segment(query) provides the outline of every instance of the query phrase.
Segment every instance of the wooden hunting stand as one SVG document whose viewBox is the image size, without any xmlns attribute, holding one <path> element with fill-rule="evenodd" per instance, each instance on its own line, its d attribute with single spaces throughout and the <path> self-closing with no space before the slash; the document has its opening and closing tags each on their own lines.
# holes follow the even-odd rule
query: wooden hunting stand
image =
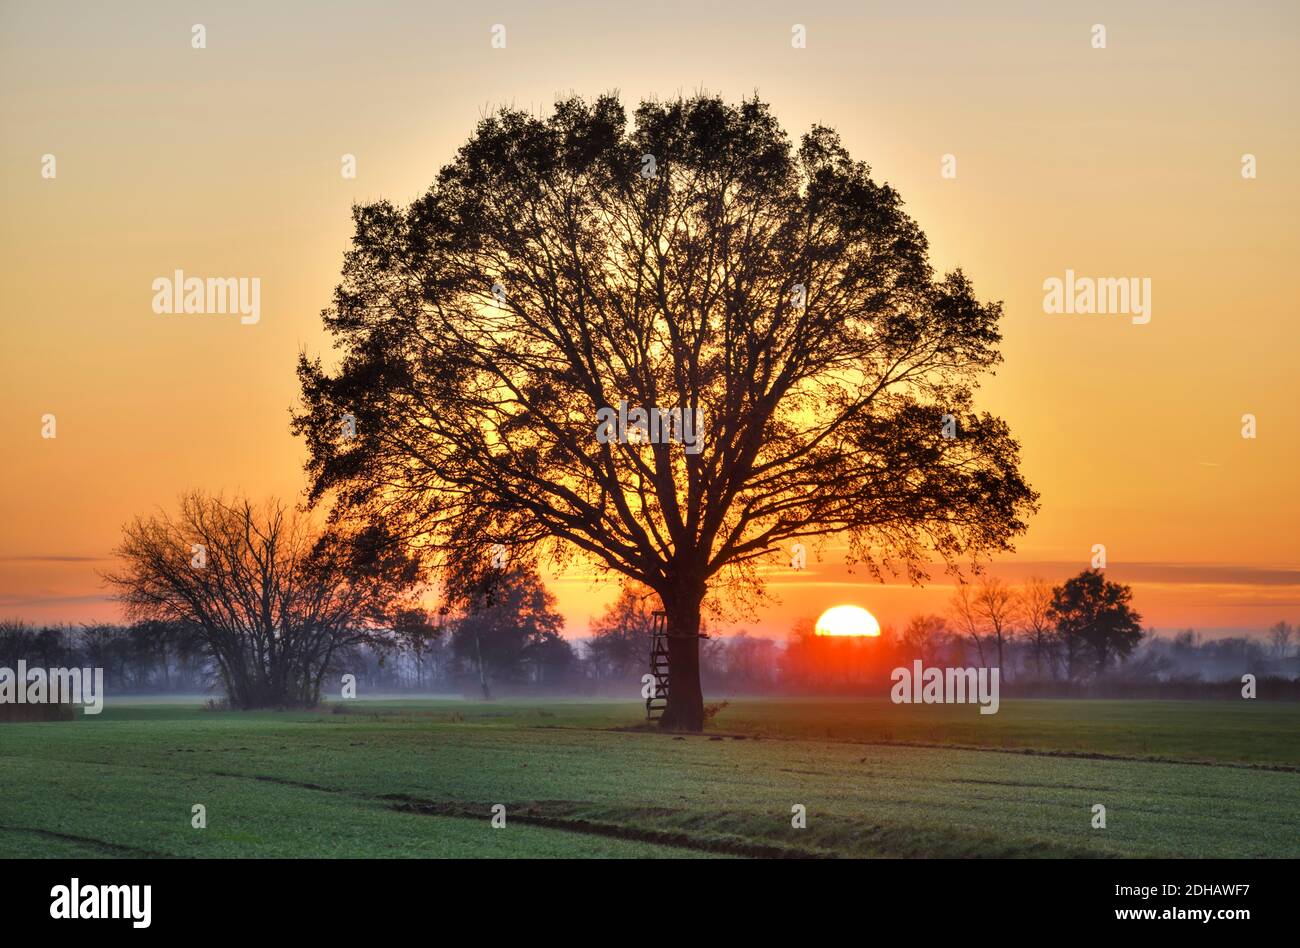
<svg viewBox="0 0 1300 948">
<path fill-rule="evenodd" d="M 654 722 L 661 716 L 667 704 L 669 681 L 669 663 L 667 645 L 667 631 L 666 612 L 656 610 L 652 615 L 652 636 L 650 656 L 650 670 L 654 680 L 654 689 L 645 702 L 647 722 Z"/>
<path fill-rule="evenodd" d="M 661 717 L 667 705 L 670 681 L 667 620 L 665 611 L 654 611 L 652 616 L 650 663 L 650 672 L 654 679 L 654 687 L 652 693 L 645 701 L 647 722 L 655 722 Z M 694 636 L 679 636 L 679 637 L 707 639 L 709 635 L 699 634 Z"/>
</svg>

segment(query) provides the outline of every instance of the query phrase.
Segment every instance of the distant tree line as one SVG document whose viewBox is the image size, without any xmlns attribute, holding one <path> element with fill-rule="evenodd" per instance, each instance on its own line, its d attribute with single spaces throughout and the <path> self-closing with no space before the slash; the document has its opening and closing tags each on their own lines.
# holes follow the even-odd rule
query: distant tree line
<svg viewBox="0 0 1300 948">
<path fill-rule="evenodd" d="M 992 577 L 957 589 L 946 615 L 926 614 L 871 639 L 816 636 L 811 619 L 798 623 L 784 643 L 748 634 L 712 635 L 702 641 L 704 687 L 714 695 L 773 692 L 883 693 L 891 669 L 918 659 L 928 666 L 999 666 L 1004 694 L 1239 698 L 1243 673 L 1257 676 L 1260 698 L 1300 698 L 1300 666 L 1294 627 L 1279 621 L 1263 639 L 1241 637 L 1206 639 L 1190 629 L 1170 637 L 1142 631 L 1128 589 L 1089 571 L 1055 586 L 1037 579 L 1014 587 Z M 344 674 L 355 676 L 359 694 L 432 693 L 493 697 L 542 693 L 592 694 L 635 699 L 647 670 L 656 602 L 647 589 L 629 584 L 591 625 L 588 639 L 566 640 L 554 600 L 534 568 L 519 566 L 475 577 L 440 614 L 403 627 L 375 628 L 339 643 L 315 674 L 322 686 L 317 701 L 339 697 Z M 108 693 L 211 693 L 229 701 L 226 681 L 209 637 L 196 623 L 153 619 L 131 623 L 33 626 L 19 621 L 0 622 L 0 666 L 15 667 L 20 658 L 32 667 L 103 667 Z"/>
<path fill-rule="evenodd" d="M 1295 630 L 1286 622 L 1276 623 L 1263 640 L 1244 637 L 1205 640 L 1190 630 L 1171 638 L 1143 629 L 1128 586 L 1106 580 L 1100 570 L 1087 570 L 1057 585 L 1034 578 L 1017 587 L 991 575 L 957 587 L 946 613 L 914 616 L 900 631 L 885 628 L 877 641 L 816 637 L 810 621 L 795 628 L 784 651 L 781 680 L 789 687 L 854 691 L 881 680 L 897 664 L 920 660 L 928 666 L 998 667 L 1003 693 L 1008 695 L 1147 697 L 1240 697 L 1243 674 L 1255 675 L 1261 698 L 1300 699 L 1300 659 L 1291 648 Z"/>
<path fill-rule="evenodd" d="M 198 628 L 179 622 L 142 621 L 127 625 L 99 623 L 79 625 L 30 625 L 19 620 L 0 621 L 0 667 L 15 669 L 20 659 L 30 667 L 55 668 L 87 667 L 104 669 L 106 689 L 111 693 L 201 693 L 209 690 L 215 682 L 215 670 L 205 651 Z"/>
</svg>

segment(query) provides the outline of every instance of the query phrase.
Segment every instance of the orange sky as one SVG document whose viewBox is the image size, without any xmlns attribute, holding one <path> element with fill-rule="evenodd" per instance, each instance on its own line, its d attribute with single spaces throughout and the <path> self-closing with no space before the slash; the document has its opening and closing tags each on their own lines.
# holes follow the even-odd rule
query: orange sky
<svg viewBox="0 0 1300 948">
<path fill-rule="evenodd" d="M 96 578 L 125 521 L 195 487 L 295 496 L 302 488 L 302 447 L 287 431 L 298 349 L 326 350 L 318 317 L 337 279 L 354 201 L 416 198 L 485 111 L 503 103 L 545 109 L 558 93 L 621 90 L 625 103 L 704 88 L 735 99 L 758 90 L 794 136 L 816 121 L 837 127 L 851 151 L 897 188 L 931 241 L 937 268 L 964 267 L 983 297 L 1005 300 L 1005 366 L 983 389 L 982 405 L 1009 420 L 1043 504 L 1017 554 L 996 567 L 1011 579 L 1034 572 L 1056 580 L 1087 565 L 1093 543 L 1105 543 L 1112 577 L 1133 583 L 1144 619 L 1160 628 L 1253 629 L 1300 617 L 1300 448 L 1297 305 L 1290 279 L 1297 254 L 1300 58 L 1295 4 L 1258 4 L 1227 17 L 1220 4 L 1026 3 L 989 4 L 780 3 L 614 5 L 509 3 L 450 13 L 425 3 L 343 4 L 58 4 L 7 2 L 0 9 L 0 246 L 6 274 L 0 305 L 0 617 L 78 621 L 117 615 Z M 771 590 L 781 598 L 748 626 L 774 636 L 836 603 L 859 603 L 890 624 L 944 606 L 949 589 L 878 585 L 837 565 L 834 548 L 804 573 L 773 572 Z M 193 275 L 261 278 L 261 322 L 247 327 L 231 316 L 156 316 L 150 282 L 179 268 Z M 1065 274 L 1151 278 L 1152 318 L 1044 314 L 1042 281 Z M 611 593 L 572 575 L 553 583 L 574 636 Z M 1257 155 L 1258 179 L 1241 178 L 1242 153 Z M 807 26 L 807 49 L 790 48 L 791 24 Z M 1090 47 L 1091 24 L 1107 25 L 1107 49 Z M 191 49 L 191 24 L 207 26 L 207 49 Z M 1258 438 L 1242 439 L 1240 417 L 1256 414 Z M 57 439 L 41 439 L 43 414 L 57 415 Z M 340 177 L 340 157 L 356 154 L 357 178 Z M 494 23 L 507 26 L 506 49 L 489 46 Z M 942 155 L 956 155 L 957 178 L 940 177 Z M 42 178 L 42 155 L 56 155 L 57 178 Z"/>
</svg>

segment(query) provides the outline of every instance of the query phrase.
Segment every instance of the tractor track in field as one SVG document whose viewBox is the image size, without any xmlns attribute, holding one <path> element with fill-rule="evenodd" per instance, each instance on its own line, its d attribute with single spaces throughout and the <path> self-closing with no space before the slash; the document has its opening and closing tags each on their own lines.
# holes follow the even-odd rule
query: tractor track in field
<svg viewBox="0 0 1300 948">
<path fill-rule="evenodd" d="M 1135 763 L 1166 764 L 1287 773 L 1300 773 L 1300 765 L 1227 761 L 1166 757 L 1150 755 L 1142 756 L 1023 747 L 1011 747 L 916 741 L 886 740 L 871 740 L 790 735 L 759 735 L 719 732 L 698 733 L 661 731 L 656 728 L 636 726 L 605 728 L 568 727 L 557 725 L 540 725 L 539 729 L 567 730 L 590 732 L 614 732 L 669 737 L 676 739 L 792 742 L 856 746 L 963 751 L 1022 755 L 1026 756 Z"/>
<path fill-rule="evenodd" d="M 740 840 L 698 838 L 684 832 L 646 829 L 576 817 L 552 816 L 542 813 L 535 804 L 513 804 L 506 807 L 509 821 L 550 829 L 654 844 L 681 849 L 748 858 L 807 859 L 836 858 L 836 854 L 825 851 L 813 851 L 778 845 L 746 842 Z M 376 798 L 391 802 L 394 811 L 483 821 L 491 810 L 487 805 L 471 806 L 463 803 L 422 801 L 401 795 L 386 795 Z"/>
<path fill-rule="evenodd" d="M 751 858 L 773 858 L 804 859 L 834 858 L 835 854 L 825 851 L 811 851 L 791 847 L 722 839 L 702 839 L 683 832 L 641 829 L 620 824 L 589 820 L 585 818 L 547 815 L 540 812 L 535 804 L 509 804 L 508 811 L 512 821 L 544 828 L 649 843 L 683 849 Z M 201 771 L 203 775 L 234 779 L 248 780 L 344 796 L 358 801 L 387 803 L 393 811 L 480 821 L 491 808 L 450 801 L 433 802 L 400 794 L 370 794 L 262 774 L 240 774 L 231 772 Z M 138 849 L 140 855 L 165 856 Z"/>
<path fill-rule="evenodd" d="M 220 771 L 191 771 L 194 773 L 225 778 L 250 780 L 315 791 L 356 796 L 340 788 L 328 787 L 323 785 L 260 774 L 244 774 Z"/>
<path fill-rule="evenodd" d="M 110 842 L 91 837 L 65 833 L 34 827 L 27 827 L 0 825 L 0 832 L 26 833 L 43 837 L 84 844 L 104 850 L 113 855 L 143 858 L 174 858 L 165 853 Z"/>
</svg>

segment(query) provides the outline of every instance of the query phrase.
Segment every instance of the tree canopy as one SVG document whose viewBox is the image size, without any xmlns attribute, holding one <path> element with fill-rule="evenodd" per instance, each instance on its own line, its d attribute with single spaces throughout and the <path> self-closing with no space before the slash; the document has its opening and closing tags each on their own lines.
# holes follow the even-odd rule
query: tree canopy
<svg viewBox="0 0 1300 948">
<path fill-rule="evenodd" d="M 1099 569 L 1089 569 L 1069 579 L 1054 589 L 1050 612 L 1058 633 L 1066 645 L 1071 677 L 1076 673 L 1075 660 L 1081 651 L 1091 653 L 1096 675 L 1102 675 L 1112 660 L 1128 656 L 1141 640 L 1141 616 L 1131 607 L 1132 591 L 1129 586 L 1106 580 Z"/>
<path fill-rule="evenodd" d="M 654 590 L 668 616 L 673 684 L 663 726 L 698 729 L 703 724 L 696 637 L 706 594 L 760 586 L 756 565 L 795 541 L 839 536 L 873 575 L 896 570 L 919 582 L 933 554 L 948 562 L 1010 548 L 1037 499 L 1019 472 L 1018 447 L 1003 421 L 973 408 L 975 380 L 998 364 L 1000 304 L 980 302 L 961 271 L 936 276 L 927 259 L 927 242 L 895 191 L 849 155 L 834 132 L 819 125 L 792 144 L 764 103 L 698 97 L 640 104 L 631 123 L 616 96 L 562 100 L 546 118 L 507 108 L 485 118 L 425 195 L 404 208 L 385 201 L 354 208 L 355 233 L 325 322 L 342 354 L 335 368 L 305 354 L 298 365 L 304 402 L 293 423 L 308 444 L 312 499 L 332 499 L 334 517 L 385 524 L 441 575 L 486 570 L 493 544 L 508 547 L 512 560 L 577 555 Z M 694 446 L 631 420 L 656 408 L 699 423 Z M 599 438 L 597 418 L 626 410 L 632 428 Z"/>
</svg>

